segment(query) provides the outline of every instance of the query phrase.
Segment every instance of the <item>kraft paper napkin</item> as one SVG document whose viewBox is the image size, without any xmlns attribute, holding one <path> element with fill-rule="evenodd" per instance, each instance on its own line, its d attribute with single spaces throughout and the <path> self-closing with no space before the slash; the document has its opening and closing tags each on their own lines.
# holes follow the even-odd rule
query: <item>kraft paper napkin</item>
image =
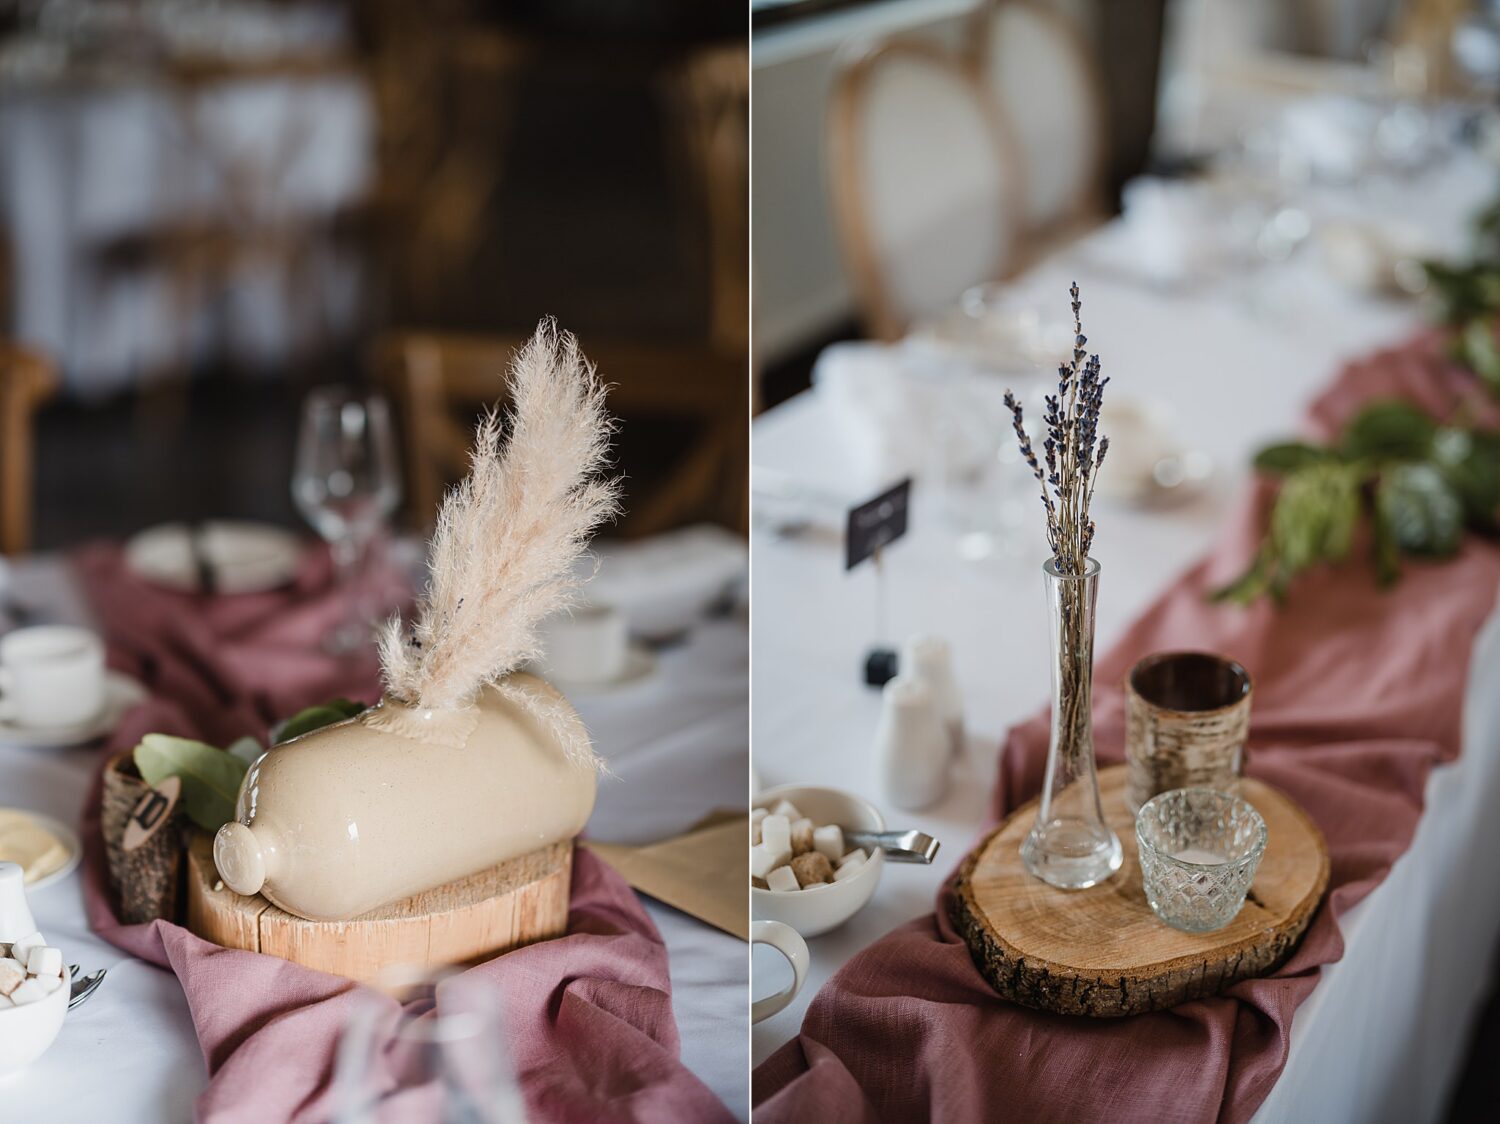
<svg viewBox="0 0 1500 1124">
<path fill-rule="evenodd" d="M 585 846 L 616 869 L 633 888 L 744 940 L 749 940 L 748 891 L 748 815 L 736 812 L 716 812 L 681 836 L 641 846 L 580 841 Z"/>
</svg>

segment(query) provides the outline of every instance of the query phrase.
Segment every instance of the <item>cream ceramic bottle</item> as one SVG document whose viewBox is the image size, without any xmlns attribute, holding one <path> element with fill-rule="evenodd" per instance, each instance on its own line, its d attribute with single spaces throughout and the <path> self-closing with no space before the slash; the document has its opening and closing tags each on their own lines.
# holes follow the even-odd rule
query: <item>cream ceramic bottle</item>
<svg viewBox="0 0 1500 1124">
<path fill-rule="evenodd" d="M 488 686 L 470 707 L 451 710 L 423 710 L 387 698 L 357 718 L 313 732 L 270 750 L 251 767 L 238 794 L 237 820 L 222 827 L 214 843 L 215 864 L 225 883 L 238 894 L 260 893 L 286 911 L 314 920 L 343 920 L 573 836 L 583 828 L 595 802 L 595 769 L 571 762 L 555 737 L 523 706 Z M 505 683 L 538 695 L 581 735 L 581 720 L 558 692 L 539 678 L 515 673 Z"/>
</svg>

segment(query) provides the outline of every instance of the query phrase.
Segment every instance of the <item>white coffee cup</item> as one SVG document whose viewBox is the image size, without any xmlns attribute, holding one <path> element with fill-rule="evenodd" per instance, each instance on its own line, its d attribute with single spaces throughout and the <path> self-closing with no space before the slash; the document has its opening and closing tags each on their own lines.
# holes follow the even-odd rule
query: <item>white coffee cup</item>
<svg viewBox="0 0 1500 1124">
<path fill-rule="evenodd" d="M 564 684 L 588 685 L 609 683 L 619 678 L 625 671 L 629 648 L 628 627 L 625 616 L 613 606 L 589 603 L 552 617 L 542 626 L 546 675 Z"/>
<path fill-rule="evenodd" d="M 767 920 L 757 920 L 752 923 L 751 942 L 771 945 L 787 959 L 793 970 L 793 980 L 790 986 L 773 995 L 754 1001 L 752 1005 L 752 1022 L 757 1023 L 778 1013 L 791 1003 L 804 984 L 810 964 L 810 954 L 805 940 L 790 926 L 780 922 Z"/>
<path fill-rule="evenodd" d="M 14 630 L 0 639 L 0 720 L 31 728 L 64 727 L 84 723 L 98 714 L 104 700 L 104 649 L 99 637 L 85 629 L 65 626 L 40 626 Z"/>
</svg>

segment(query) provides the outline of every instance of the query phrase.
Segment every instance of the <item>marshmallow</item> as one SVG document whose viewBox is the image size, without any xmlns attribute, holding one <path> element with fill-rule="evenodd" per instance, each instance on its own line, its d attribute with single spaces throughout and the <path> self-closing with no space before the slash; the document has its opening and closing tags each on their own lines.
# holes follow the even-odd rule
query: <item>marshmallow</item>
<svg viewBox="0 0 1500 1124">
<path fill-rule="evenodd" d="M 803 818 L 793 822 L 790 826 L 790 837 L 794 856 L 805 854 L 813 850 L 815 826 L 810 818 Z"/>
<path fill-rule="evenodd" d="M 840 868 L 846 865 L 858 865 L 865 861 L 866 857 L 866 853 L 861 849 L 857 848 L 837 860 L 837 864 Z"/>
<path fill-rule="evenodd" d="M 767 816 L 762 822 L 762 844 L 774 851 L 791 851 L 790 820 L 784 815 L 774 813 Z"/>
<path fill-rule="evenodd" d="M 833 863 L 838 863 L 844 852 L 844 843 L 842 829 L 837 825 L 826 825 L 816 828 L 813 834 L 813 846 L 820 853 L 824 855 Z"/>
<path fill-rule="evenodd" d="M 790 848 L 786 847 L 778 851 L 764 842 L 750 849 L 750 868 L 752 876 L 769 880 L 768 875 L 776 869 L 785 865 L 791 857 Z"/>
<path fill-rule="evenodd" d="M 62 955 L 59 949 L 43 945 L 29 949 L 26 965 L 27 971 L 30 975 L 45 977 L 60 977 L 63 968 Z"/>
<path fill-rule="evenodd" d="M 864 864 L 860 862 L 842 865 L 834 872 L 834 881 L 837 882 L 846 880 L 857 874 Z"/>
<path fill-rule="evenodd" d="M 789 822 L 803 818 L 802 813 L 788 800 L 782 799 L 771 810 L 773 814 L 785 816 Z"/>
<path fill-rule="evenodd" d="M 26 974 L 22 965 L 12 959 L 6 958 L 0 958 L 0 995 L 7 996 L 13 992 L 26 978 Z"/>
<path fill-rule="evenodd" d="M 38 1001 L 46 997 L 50 992 L 44 980 L 36 978 L 29 978 L 11 993 L 10 1000 L 18 1006 Z"/>
<path fill-rule="evenodd" d="M 790 866 L 783 866 L 771 872 L 767 879 L 767 883 L 770 890 L 782 892 L 798 890 L 799 886 L 798 878 Z"/>
</svg>

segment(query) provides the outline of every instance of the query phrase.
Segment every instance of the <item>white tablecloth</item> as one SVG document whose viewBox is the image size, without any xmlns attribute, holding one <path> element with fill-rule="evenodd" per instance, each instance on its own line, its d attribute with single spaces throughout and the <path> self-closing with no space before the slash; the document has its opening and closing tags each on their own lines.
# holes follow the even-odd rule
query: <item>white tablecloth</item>
<svg viewBox="0 0 1500 1124">
<path fill-rule="evenodd" d="M 953 647 L 971 740 L 944 801 L 919 813 L 898 812 L 879 789 L 873 753 L 879 694 L 861 684 L 861 662 L 874 637 L 875 577 L 869 566 L 845 575 L 837 525 L 794 533 L 760 519 L 752 537 L 754 767 L 761 784 L 808 783 L 845 786 L 880 803 L 893 826 L 917 826 L 939 836 L 945 848 L 932 868 L 889 866 L 874 901 L 844 927 L 810 942 L 813 968 L 806 988 L 787 1010 L 753 1029 L 755 1065 L 796 1034 L 811 997 L 842 963 L 891 928 L 931 911 L 938 887 L 974 840 L 985 817 L 1003 731 L 1041 706 L 1048 690 L 1039 503 L 1030 495 L 1020 555 L 961 562 L 929 488 L 917 479 L 910 535 L 886 553 L 888 642 L 920 630 L 945 636 Z M 1306 404 L 1345 360 L 1407 337 L 1421 323 L 1412 304 L 1351 295 L 1324 278 L 1312 253 L 1252 280 L 1156 293 L 1115 274 L 1099 277 L 1080 264 L 1091 249 L 1087 244 L 1023 277 L 1016 288 L 1041 306 L 1067 315 L 1067 285 L 1075 276 L 1082 288 L 1085 332 L 1102 357 L 1111 395 L 1155 398 L 1173 406 L 1183 438 L 1212 454 L 1218 469 L 1207 493 L 1189 505 L 1147 513 L 1096 500 L 1098 531 L 1094 552 L 1102 564 L 1097 639 L 1104 646 L 1212 542 L 1226 503 L 1246 484 L 1248 456 L 1259 444 L 1293 432 Z M 1383 885 L 1342 920 L 1347 949 L 1296 1016 L 1286 1069 L 1259 1114 L 1263 1120 L 1413 1121 L 1439 1119 L 1483 988 L 1474 987 L 1474 971 L 1490 964 L 1500 926 L 1500 900 L 1481 864 L 1500 842 L 1494 808 L 1500 799 L 1500 624 L 1492 617 L 1473 661 L 1462 759 L 1433 773 L 1418 837 Z M 864 499 L 877 482 L 859 477 L 818 392 L 809 392 L 763 415 L 754 426 L 753 461 L 777 491 Z M 1493 171 L 1466 161 L 1405 187 L 1406 216 L 1451 246 L 1467 213 L 1492 190 Z M 782 988 L 788 973 L 778 953 L 757 945 L 752 958 L 756 998 Z"/>
<path fill-rule="evenodd" d="M 612 693 L 572 695 L 614 777 L 602 782 L 588 834 L 602 841 L 645 842 L 678 834 L 715 807 L 743 807 L 747 769 L 747 636 L 743 614 L 700 623 L 681 646 L 661 651 L 653 677 Z M 122 1124 L 168 1124 L 192 1119 L 193 1100 L 206 1084 L 206 1072 L 181 988 L 173 974 L 127 956 L 88 931 L 78 873 L 30 896 L 38 927 L 77 964 L 111 969 L 105 983 L 88 1003 L 71 1014 L 53 1048 L 23 1073 L 0 1081 L 0 1120 L 44 1124 L 91 1120 Z M 745 943 L 667 906 L 642 898 L 667 945 L 683 1060 L 742 1120 L 749 1116 L 745 1029 L 747 962 Z M 76 824 L 97 756 L 96 749 L 36 751 L 0 746 L 0 804 L 34 808 Z M 87 611 L 64 565 L 48 557 L 17 565 L 13 594 L 51 619 L 88 622 Z"/>
</svg>

